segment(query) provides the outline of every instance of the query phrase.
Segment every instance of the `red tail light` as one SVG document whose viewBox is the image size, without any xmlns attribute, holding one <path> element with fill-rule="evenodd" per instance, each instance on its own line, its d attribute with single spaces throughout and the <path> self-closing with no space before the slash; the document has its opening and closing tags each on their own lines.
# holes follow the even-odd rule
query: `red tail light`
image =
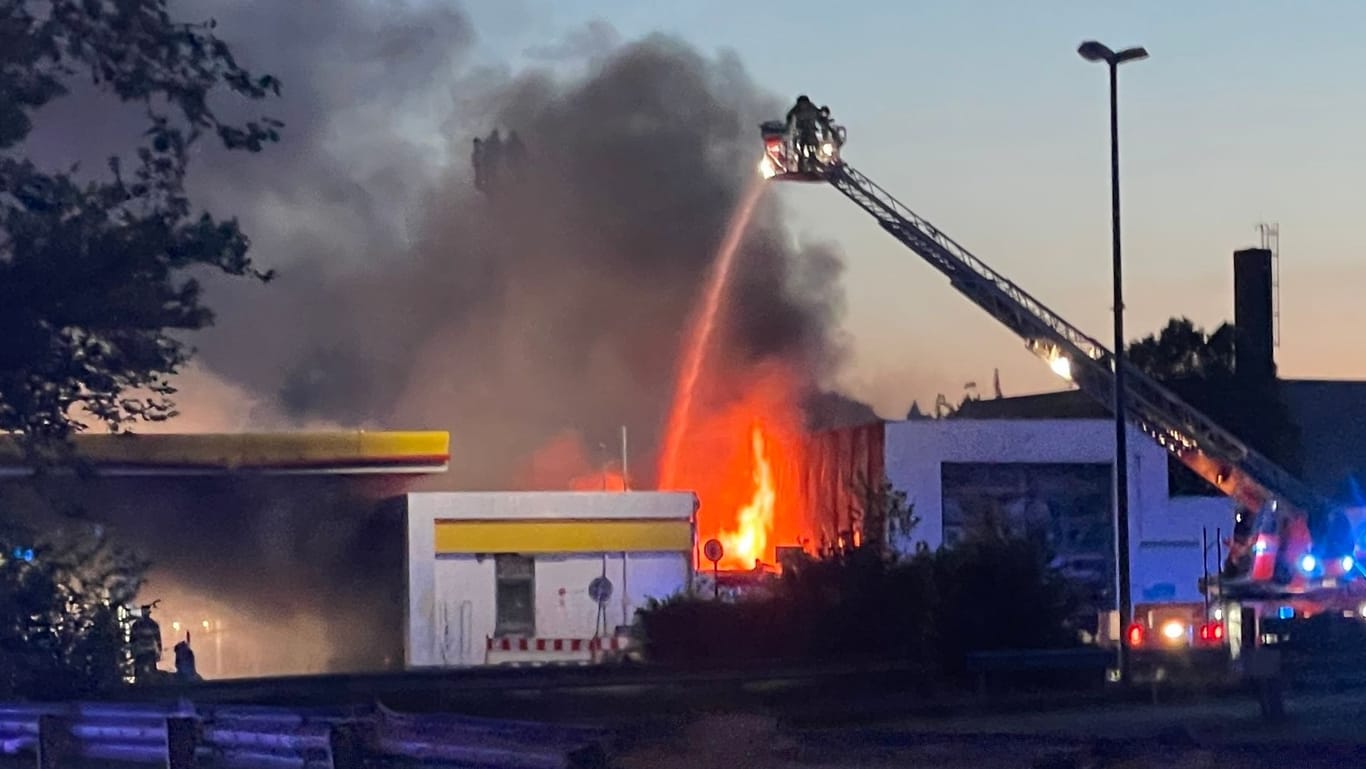
<svg viewBox="0 0 1366 769">
<path fill-rule="evenodd" d="M 1145 629 L 1143 625 L 1139 623 L 1133 623 L 1128 628 L 1126 632 L 1127 641 L 1130 647 L 1139 647 L 1143 645 L 1145 636 Z"/>
<path fill-rule="evenodd" d="M 1225 636 L 1225 628 L 1223 622 L 1210 622 L 1201 626 L 1199 633 L 1199 637 L 1202 642 L 1209 643 L 1217 643 L 1222 642 Z"/>
</svg>

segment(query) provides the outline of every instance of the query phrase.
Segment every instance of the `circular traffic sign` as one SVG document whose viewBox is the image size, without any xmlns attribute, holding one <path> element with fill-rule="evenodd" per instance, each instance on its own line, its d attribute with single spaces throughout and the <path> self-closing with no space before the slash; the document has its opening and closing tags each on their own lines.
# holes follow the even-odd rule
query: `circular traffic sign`
<svg viewBox="0 0 1366 769">
<path fill-rule="evenodd" d="M 703 547 L 703 553 L 706 558 L 714 564 L 720 561 L 724 554 L 724 548 L 719 540 L 714 538 L 706 541 Z"/>
<path fill-rule="evenodd" d="M 604 576 L 600 576 L 593 579 L 588 586 L 588 594 L 594 601 L 600 604 L 606 603 L 611 597 L 613 590 L 612 582 Z"/>
</svg>

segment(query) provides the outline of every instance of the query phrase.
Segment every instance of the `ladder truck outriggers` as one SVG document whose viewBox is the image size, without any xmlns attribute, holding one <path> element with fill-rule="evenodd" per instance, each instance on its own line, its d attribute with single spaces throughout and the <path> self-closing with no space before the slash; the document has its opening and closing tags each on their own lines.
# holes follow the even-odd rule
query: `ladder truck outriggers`
<svg viewBox="0 0 1366 769">
<path fill-rule="evenodd" d="M 1361 579 L 1357 540 L 1343 510 L 1336 509 L 1316 492 L 1126 361 L 1125 366 L 1125 418 L 1201 477 L 1236 502 L 1236 518 L 1219 581 L 1200 586 L 1215 604 L 1225 604 L 1237 613 L 1244 645 L 1259 642 L 1254 619 L 1289 606 L 1306 616 L 1325 611 L 1356 611 L 1366 597 L 1366 579 Z M 944 275 L 956 290 L 1019 336 L 1030 351 L 1044 360 L 1055 372 L 1106 407 L 1114 409 L 1114 361 L 1111 351 L 995 270 L 842 159 L 846 134 L 823 107 L 816 116 L 761 124 L 764 149 L 758 172 L 771 181 L 827 182 L 875 218 L 882 228 Z"/>
</svg>

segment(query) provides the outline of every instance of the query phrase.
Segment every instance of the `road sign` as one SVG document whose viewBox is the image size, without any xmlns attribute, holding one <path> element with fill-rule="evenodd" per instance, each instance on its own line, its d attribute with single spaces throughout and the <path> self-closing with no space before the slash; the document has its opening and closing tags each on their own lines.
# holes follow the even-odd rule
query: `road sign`
<svg viewBox="0 0 1366 769">
<path fill-rule="evenodd" d="M 715 565 L 720 561 L 724 554 L 724 549 L 719 540 L 713 538 L 706 541 L 703 547 L 703 553 L 705 557 Z"/>
<path fill-rule="evenodd" d="M 613 590 L 612 582 L 604 576 L 600 576 L 593 579 L 588 586 L 588 593 L 590 597 L 599 604 L 605 604 L 611 597 Z"/>
</svg>

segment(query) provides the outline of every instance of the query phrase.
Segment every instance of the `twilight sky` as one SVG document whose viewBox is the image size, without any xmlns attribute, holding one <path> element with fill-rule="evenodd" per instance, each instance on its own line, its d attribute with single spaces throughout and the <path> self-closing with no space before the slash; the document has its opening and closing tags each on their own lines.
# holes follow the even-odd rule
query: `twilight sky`
<svg viewBox="0 0 1366 769">
<path fill-rule="evenodd" d="M 1153 58 L 1124 66 L 1120 82 L 1127 305 L 1130 337 L 1148 333 L 1176 314 L 1211 326 L 1232 315 L 1231 251 L 1257 242 L 1257 222 L 1279 222 L 1282 234 L 1280 365 L 1284 377 L 1366 378 L 1366 348 L 1355 330 L 1366 326 L 1366 272 L 1355 222 L 1366 200 L 1358 181 L 1366 172 L 1366 70 L 1358 54 L 1366 4 L 1349 0 L 1316 0 L 1312 3 L 1218 0 L 1201 3 L 973 0 L 961 2 L 689 0 L 667 4 L 629 0 L 483 0 L 466 4 L 479 38 L 478 56 L 501 64 L 663 32 L 678 35 L 707 52 L 732 49 L 760 85 L 782 94 L 809 93 L 850 129 L 845 159 L 1089 334 L 1109 339 L 1108 175 L 1104 68 L 1084 62 L 1074 53 L 1078 42 L 1093 37 L 1116 48 L 1144 44 Z M 855 353 L 841 384 L 891 417 L 903 414 L 912 396 L 927 406 L 940 391 L 955 399 L 970 380 L 987 393 L 996 367 L 1007 395 L 1057 388 L 1057 381 L 1014 337 L 952 290 L 941 276 L 878 229 L 867 215 L 827 187 L 801 187 L 780 191 L 794 209 L 798 237 L 835 241 L 846 254 L 847 328 Z"/>
</svg>

